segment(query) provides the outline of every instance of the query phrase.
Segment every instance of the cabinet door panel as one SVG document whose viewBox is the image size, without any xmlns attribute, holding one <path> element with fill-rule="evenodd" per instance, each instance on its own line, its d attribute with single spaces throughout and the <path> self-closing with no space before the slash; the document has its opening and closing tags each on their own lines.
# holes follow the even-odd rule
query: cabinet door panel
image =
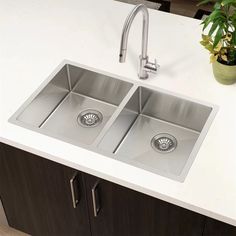
<svg viewBox="0 0 236 236">
<path fill-rule="evenodd" d="M 216 220 L 209 218 L 207 218 L 205 227 L 203 236 L 236 236 L 236 227 L 232 226 Z"/>
<path fill-rule="evenodd" d="M 2 144 L 0 146 L 0 194 L 6 213 L 8 220 L 10 226 L 35 236 L 90 236 L 90 229 L 88 217 L 87 205 L 85 195 L 85 189 L 81 172 L 78 177 L 79 181 L 76 187 L 80 194 L 80 198 L 79 203 L 76 209 L 73 208 L 70 184 L 70 180 L 76 172 L 75 170 L 18 149 Z"/>
<path fill-rule="evenodd" d="M 97 192 L 97 197 L 96 201 L 101 207 L 97 217 L 94 217 L 93 198 L 91 190 L 98 179 L 95 177 L 86 175 L 86 179 L 87 197 L 89 205 L 91 227 L 93 236 L 202 236 L 202 234 L 204 223 L 204 217 L 200 215 L 145 195 L 118 185 L 103 180 L 99 180 L 99 184 L 96 190 Z"/>
</svg>

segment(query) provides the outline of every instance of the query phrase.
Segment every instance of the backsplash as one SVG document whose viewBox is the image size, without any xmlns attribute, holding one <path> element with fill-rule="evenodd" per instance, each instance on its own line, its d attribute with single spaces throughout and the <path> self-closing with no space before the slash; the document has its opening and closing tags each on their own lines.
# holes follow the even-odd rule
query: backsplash
<svg viewBox="0 0 236 236">
<path fill-rule="evenodd" d="M 149 8 L 159 10 L 176 14 L 190 17 L 198 19 L 201 19 L 205 17 L 205 15 L 211 14 L 210 13 L 212 8 L 212 4 L 208 3 L 210 4 L 202 6 L 197 7 L 197 5 L 199 1 L 197 0 L 169 0 L 171 1 L 165 0 L 116 0 L 127 3 L 134 4 L 134 5 L 143 3 L 144 4 Z"/>
</svg>

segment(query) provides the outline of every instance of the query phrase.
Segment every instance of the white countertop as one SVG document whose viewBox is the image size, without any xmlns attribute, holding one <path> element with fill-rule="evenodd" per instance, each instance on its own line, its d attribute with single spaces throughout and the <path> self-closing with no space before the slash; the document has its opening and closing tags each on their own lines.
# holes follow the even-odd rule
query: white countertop
<svg viewBox="0 0 236 236">
<path fill-rule="evenodd" d="M 200 22 L 193 19 L 152 10 L 150 12 L 149 54 L 150 59 L 157 58 L 161 68 L 159 74 L 154 78 L 142 82 L 147 84 L 218 105 L 220 108 L 189 172 L 184 183 L 177 182 L 81 148 L 9 123 L 9 118 L 39 86 L 56 67 L 65 59 L 80 63 L 131 79 L 137 80 L 137 66 L 141 42 L 141 14 L 137 17 L 130 31 L 127 63 L 123 64 L 118 64 L 118 58 L 121 32 L 124 20 L 133 6 L 109 0 L 72 0 L 46 1 L 34 0 L 8 1 L 0 0 L 0 137 L 0 141 L 23 149 L 55 161 L 128 187 L 155 197 L 231 224 L 236 226 L 236 111 L 235 107 L 236 97 L 236 86 L 224 86 L 219 84 L 214 80 L 208 54 L 199 43 L 201 32 Z"/>
</svg>

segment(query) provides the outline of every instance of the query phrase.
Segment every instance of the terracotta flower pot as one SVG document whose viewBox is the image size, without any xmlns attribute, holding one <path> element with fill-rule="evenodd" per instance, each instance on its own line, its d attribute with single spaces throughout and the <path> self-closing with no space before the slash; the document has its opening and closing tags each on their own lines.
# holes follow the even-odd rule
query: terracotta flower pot
<svg viewBox="0 0 236 236">
<path fill-rule="evenodd" d="M 214 76 L 217 81 L 222 84 L 226 85 L 230 85 L 234 83 L 236 83 L 236 65 L 225 65 L 216 61 L 212 63 L 213 71 Z"/>
</svg>

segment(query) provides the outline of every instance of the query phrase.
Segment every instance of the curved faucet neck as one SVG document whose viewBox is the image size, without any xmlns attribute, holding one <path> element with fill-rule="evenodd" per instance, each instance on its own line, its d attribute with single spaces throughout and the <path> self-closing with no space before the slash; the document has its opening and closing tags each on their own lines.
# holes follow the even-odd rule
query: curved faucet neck
<svg viewBox="0 0 236 236">
<path fill-rule="evenodd" d="M 121 62 L 125 62 L 127 49 L 128 38 L 131 25 L 137 13 L 141 11 L 143 14 L 143 20 L 142 39 L 142 46 L 141 57 L 142 59 L 146 59 L 147 57 L 148 37 L 149 18 L 149 14 L 147 8 L 144 4 L 140 4 L 136 6 L 128 16 L 126 20 L 123 28 L 122 35 L 120 51 L 120 57 L 119 61 Z"/>
</svg>

